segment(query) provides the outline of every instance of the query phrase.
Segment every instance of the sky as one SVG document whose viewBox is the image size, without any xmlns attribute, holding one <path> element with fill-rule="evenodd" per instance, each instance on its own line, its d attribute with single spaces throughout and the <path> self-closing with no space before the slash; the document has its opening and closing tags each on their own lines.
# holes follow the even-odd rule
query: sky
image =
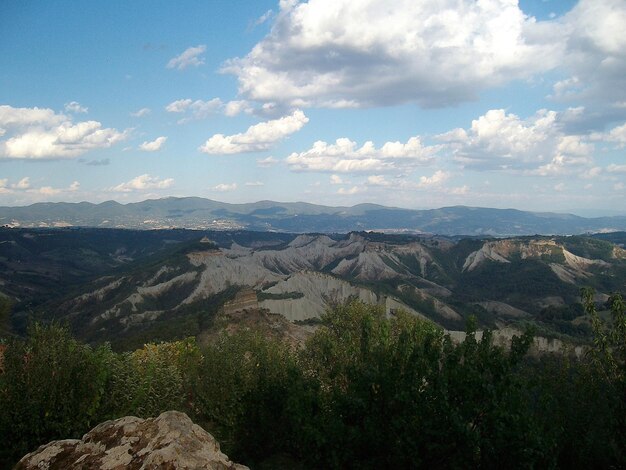
<svg viewBox="0 0 626 470">
<path fill-rule="evenodd" d="M 171 1 L 149 0 L 3 0 L 0 4 L 0 205 L 11 206 L 47 201 L 134 202 L 152 198 L 196 196 L 234 203 L 268 200 L 348 206 L 366 202 L 415 209 L 460 205 L 578 213 L 582 215 L 626 214 L 626 0 L 309 0 L 251 1 L 235 0 Z"/>
</svg>

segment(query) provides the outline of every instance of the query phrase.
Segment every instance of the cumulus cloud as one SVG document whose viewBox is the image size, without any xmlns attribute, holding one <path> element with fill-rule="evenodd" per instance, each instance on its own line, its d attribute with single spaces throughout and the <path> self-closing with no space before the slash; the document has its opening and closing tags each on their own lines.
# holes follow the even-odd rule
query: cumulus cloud
<svg viewBox="0 0 626 470">
<path fill-rule="evenodd" d="M 166 111 L 172 113 L 188 113 L 195 119 L 201 119 L 220 112 L 224 105 L 219 98 L 215 98 L 205 101 L 201 100 L 181 99 L 168 104 L 165 108 Z M 183 119 L 181 122 L 187 121 L 189 119 Z"/>
<path fill-rule="evenodd" d="M 625 124 L 615 127 L 607 132 L 603 133 L 596 132 L 591 134 L 591 140 L 601 140 L 607 142 L 616 143 L 620 149 L 626 147 L 626 122 Z"/>
<path fill-rule="evenodd" d="M 271 167 L 277 164 L 278 162 L 279 161 L 275 158 L 271 156 L 265 158 L 259 159 L 256 160 L 258 168 L 259 167 L 266 168 Z"/>
<path fill-rule="evenodd" d="M 203 57 L 199 57 L 206 51 L 206 45 L 199 45 L 194 47 L 190 47 L 181 54 L 173 58 L 168 62 L 166 67 L 171 69 L 175 69 L 182 70 L 186 68 L 191 66 L 196 67 L 204 64 L 205 62 Z"/>
<path fill-rule="evenodd" d="M 132 117 L 144 117 L 150 114 L 151 113 L 151 109 L 146 107 L 147 108 L 142 108 L 134 112 L 130 113 Z"/>
<path fill-rule="evenodd" d="M 381 175 L 372 175 L 367 178 L 367 180 L 366 184 L 372 186 L 387 186 L 391 185 L 391 182 L 386 179 L 385 176 Z"/>
<path fill-rule="evenodd" d="M 107 148 L 127 138 L 128 131 L 121 132 L 112 128 L 103 128 L 101 123 L 96 121 L 86 121 L 73 123 L 71 118 L 48 109 L 36 108 L 15 108 L 4 104 L 0 109 L 0 127 L 6 131 L 3 136 L 6 140 L 0 140 L 0 158 L 33 159 L 73 158 L 94 149 Z"/>
<path fill-rule="evenodd" d="M 24 177 L 15 184 L 12 187 L 19 190 L 25 190 L 30 188 L 30 178 L 28 177 Z"/>
<path fill-rule="evenodd" d="M 76 101 L 71 101 L 73 102 L 66 103 L 64 106 L 65 111 L 73 113 L 86 113 L 88 112 L 88 108 L 81 105 Z"/>
<path fill-rule="evenodd" d="M 139 147 L 140 150 L 147 152 L 154 152 L 160 150 L 168 138 L 164 136 L 160 136 L 153 141 L 144 141 Z"/>
<path fill-rule="evenodd" d="M 152 176 L 148 174 L 144 174 L 134 178 L 127 182 L 120 184 L 110 189 L 111 191 L 118 192 L 126 192 L 139 191 L 151 189 L 166 189 L 172 186 L 175 181 L 171 178 L 161 179 L 161 178 Z"/>
<path fill-rule="evenodd" d="M 345 184 L 344 183 L 344 182 L 340 176 L 334 174 L 330 176 L 330 184 L 335 185 Z"/>
<path fill-rule="evenodd" d="M 235 183 L 228 184 L 226 183 L 222 183 L 217 185 L 212 188 L 214 191 L 223 192 L 228 192 L 233 191 L 237 189 L 237 184 Z"/>
<path fill-rule="evenodd" d="M 211 155 L 244 153 L 262 151 L 270 149 L 274 144 L 288 136 L 300 130 L 309 120 L 302 111 L 296 110 L 290 115 L 274 120 L 259 123 L 248 128 L 246 132 L 228 136 L 221 134 L 216 134 L 206 141 L 204 145 L 199 148 L 200 151 Z"/>
<path fill-rule="evenodd" d="M 538 175 L 544 176 L 564 173 L 573 167 L 589 165 L 593 162 L 593 144 L 586 142 L 584 137 L 576 135 L 566 135 L 559 121 L 559 115 L 556 111 L 541 110 L 528 119 L 523 119 L 502 109 L 493 109 L 473 121 L 469 129 L 456 129 L 436 137 L 446 143 L 456 162 L 467 168 L 482 170 L 526 171 Z"/>
<path fill-rule="evenodd" d="M 77 181 L 73 181 L 67 188 L 57 188 L 50 186 L 32 187 L 29 177 L 24 177 L 17 182 L 9 186 L 8 179 L 0 179 L 0 194 L 15 194 L 16 191 L 25 194 L 40 196 L 52 196 L 64 193 L 69 193 L 78 191 L 80 187 L 80 183 Z"/>
<path fill-rule="evenodd" d="M 45 196 L 50 196 L 57 195 L 63 192 L 63 190 L 58 188 L 56 188 L 49 186 L 44 186 L 39 188 L 30 190 L 28 191 L 31 193 L 37 194 Z"/>
<path fill-rule="evenodd" d="M 258 187 L 263 186 L 266 184 L 264 183 L 259 181 L 256 181 L 252 182 L 247 182 L 246 181 L 245 186 L 254 187 Z"/>
<path fill-rule="evenodd" d="M 357 186 L 354 186 L 350 188 L 343 188 L 343 187 L 338 189 L 337 194 L 342 195 L 353 195 L 358 193 L 362 190 Z"/>
<path fill-rule="evenodd" d="M 441 184 L 451 177 L 450 173 L 441 170 L 437 170 L 433 175 L 429 177 L 425 176 L 421 176 L 419 182 L 419 187 L 427 187 L 436 186 Z"/>
<path fill-rule="evenodd" d="M 603 101 L 607 107 L 626 100 L 626 36 L 623 31 L 626 20 L 626 2 L 619 0 L 581 0 L 564 17 L 560 22 L 567 47 L 563 57 L 565 68 L 570 71 L 571 76 L 555 84 L 555 95 L 559 98 L 577 98 Z"/>
<path fill-rule="evenodd" d="M 311 171 L 340 173 L 373 172 L 407 169 L 417 166 L 431 164 L 434 160 L 434 156 L 439 150 L 441 146 L 424 146 L 419 137 L 411 137 L 406 143 L 398 142 L 387 142 L 378 149 L 371 140 L 358 147 L 357 143 L 347 138 L 339 138 L 333 145 L 323 141 L 316 141 L 311 149 L 299 153 L 292 153 L 287 157 L 286 162 L 293 171 Z"/>
<path fill-rule="evenodd" d="M 478 2 L 471 0 L 428 0 L 417 2 L 413 0 L 355 2 L 348 0 L 323 1 L 313 0 L 308 2 L 282 1 L 270 33 L 244 57 L 230 60 L 223 66 L 223 71 L 237 75 L 240 94 L 249 99 L 265 102 L 287 103 L 292 106 L 353 107 L 388 105 L 415 102 L 427 107 L 450 105 L 475 98 L 482 89 L 527 76 L 556 67 L 567 44 L 562 38 L 563 26 L 556 22 L 539 22 L 523 13 L 515 1 L 505 0 Z"/>
<path fill-rule="evenodd" d="M 226 103 L 224 107 L 224 114 L 227 116 L 232 117 L 242 113 L 252 113 L 253 109 L 247 100 L 234 100 Z"/>
<path fill-rule="evenodd" d="M 623 165 L 611 164 L 607 167 L 607 171 L 611 173 L 626 173 L 626 165 Z"/>
</svg>

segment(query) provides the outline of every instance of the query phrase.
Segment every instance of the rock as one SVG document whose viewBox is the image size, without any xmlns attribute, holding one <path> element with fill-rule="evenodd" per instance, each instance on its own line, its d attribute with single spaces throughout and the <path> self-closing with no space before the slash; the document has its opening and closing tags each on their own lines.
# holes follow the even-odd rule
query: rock
<svg viewBox="0 0 626 470">
<path fill-rule="evenodd" d="M 210 434 L 197 425 L 184 413 L 169 410 L 156 418 L 142 419 L 135 417 L 125 417 L 100 424 L 83 436 L 82 440 L 71 439 L 50 442 L 22 458 L 16 466 L 15 470 L 35 469 L 39 470 L 84 469 L 118 470 L 179 469 L 248 469 L 245 466 L 233 463 L 220 451 L 219 444 Z"/>
</svg>

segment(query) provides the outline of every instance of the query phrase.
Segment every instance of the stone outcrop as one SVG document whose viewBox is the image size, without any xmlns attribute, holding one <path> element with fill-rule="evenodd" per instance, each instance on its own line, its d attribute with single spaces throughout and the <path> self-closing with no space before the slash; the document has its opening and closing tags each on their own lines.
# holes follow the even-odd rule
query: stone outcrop
<svg viewBox="0 0 626 470">
<path fill-rule="evenodd" d="M 142 419 L 135 417 L 126 417 L 102 423 L 83 436 L 82 440 L 74 439 L 55 441 L 40 447 L 34 452 L 23 457 L 16 466 L 14 470 L 61 470 L 84 469 L 118 470 L 179 469 L 233 469 L 242 470 L 248 468 L 232 462 L 220 450 L 219 443 L 208 433 L 195 423 L 184 413 L 169 411 L 156 418 Z"/>
</svg>

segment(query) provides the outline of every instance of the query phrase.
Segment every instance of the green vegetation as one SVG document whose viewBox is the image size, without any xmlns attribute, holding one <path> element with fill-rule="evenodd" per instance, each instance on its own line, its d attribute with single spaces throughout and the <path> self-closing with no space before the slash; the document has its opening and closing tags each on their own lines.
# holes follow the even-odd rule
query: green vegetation
<svg viewBox="0 0 626 470">
<path fill-rule="evenodd" d="M 478 338 L 470 321 L 464 342 L 456 344 L 433 324 L 401 312 L 389 319 L 380 308 L 355 301 L 335 307 L 324 316 L 321 325 L 302 350 L 249 331 L 219 337 L 214 343 L 200 349 L 193 340 L 147 345 L 130 353 L 114 353 L 107 344 L 94 349 L 75 341 L 64 327 L 32 325 L 26 338 L 10 338 L 0 345 L 0 466 L 9 464 L 37 446 L 54 439 L 78 437 L 100 421 L 126 415 L 153 416 L 171 408 L 184 411 L 218 438 L 232 459 L 257 468 L 272 468 L 279 461 L 282 468 L 490 468 L 494 467 L 527 468 L 617 468 L 626 461 L 626 323 L 623 299 L 616 295 L 609 300 L 613 318 L 606 322 L 597 314 L 590 290 L 583 293 L 583 305 L 593 327 L 595 344 L 581 360 L 562 355 L 531 359 L 525 355 L 533 339 L 529 332 L 513 341 L 510 351 L 494 345 L 489 331 Z M 567 317 L 579 313 L 556 309 L 544 311 L 546 317 Z"/>
<path fill-rule="evenodd" d="M 562 243 L 565 248 L 572 253 L 578 256 L 591 259 L 600 259 L 606 261 L 611 261 L 614 247 L 613 243 L 603 240 L 580 236 L 572 236 L 568 237 L 556 237 L 557 242 Z"/>
<path fill-rule="evenodd" d="M 278 293 L 271 293 L 263 291 L 257 293 L 257 297 L 259 301 L 266 300 L 279 300 L 296 299 L 303 298 L 304 294 L 300 292 L 294 291 Z"/>
</svg>

